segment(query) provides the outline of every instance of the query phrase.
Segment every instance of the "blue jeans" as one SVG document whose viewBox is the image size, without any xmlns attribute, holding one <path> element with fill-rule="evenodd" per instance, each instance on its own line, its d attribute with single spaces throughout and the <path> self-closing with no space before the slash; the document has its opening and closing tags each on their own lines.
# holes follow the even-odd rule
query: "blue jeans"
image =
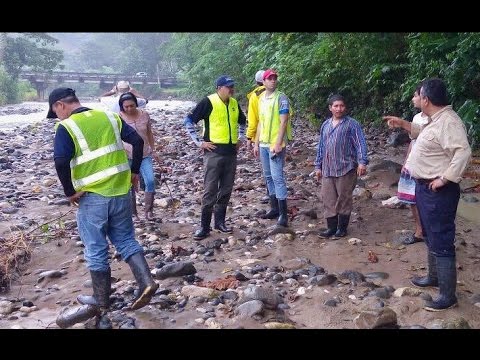
<svg viewBox="0 0 480 360">
<path fill-rule="evenodd" d="M 267 184 L 268 192 L 270 196 L 275 195 L 278 200 L 285 200 L 287 197 L 287 191 L 286 182 L 284 176 L 284 167 L 286 151 L 286 147 L 272 159 L 271 158 L 272 153 L 270 151 L 269 147 L 259 147 L 260 157 L 262 165 L 263 173 Z"/>
<path fill-rule="evenodd" d="M 126 261 L 131 256 L 143 250 L 135 238 L 132 217 L 131 197 L 130 192 L 124 195 L 112 197 L 105 197 L 101 195 L 87 192 L 79 199 L 79 208 L 77 214 L 77 222 L 80 236 L 85 248 L 84 254 L 89 270 L 96 271 L 105 271 L 109 270 L 108 253 L 109 246 L 107 237 L 121 255 L 122 259 Z"/>
<path fill-rule="evenodd" d="M 143 158 L 141 163 L 140 170 L 140 174 L 143 179 L 145 186 L 145 192 L 155 192 L 155 180 L 153 166 L 153 161 L 151 156 L 148 156 Z M 128 159 L 130 167 L 133 159 Z"/>
</svg>

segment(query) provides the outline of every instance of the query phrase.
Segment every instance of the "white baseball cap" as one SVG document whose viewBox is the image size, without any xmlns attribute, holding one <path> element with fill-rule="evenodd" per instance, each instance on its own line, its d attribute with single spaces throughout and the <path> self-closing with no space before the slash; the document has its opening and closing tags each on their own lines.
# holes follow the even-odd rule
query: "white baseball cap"
<svg viewBox="0 0 480 360">
<path fill-rule="evenodd" d="M 257 82 L 259 82 L 263 83 L 263 78 L 264 70 L 260 70 L 256 72 L 255 77 L 255 81 Z"/>
<path fill-rule="evenodd" d="M 120 89 L 129 89 L 130 87 L 130 85 L 128 81 L 119 81 L 117 84 L 117 88 Z"/>
</svg>

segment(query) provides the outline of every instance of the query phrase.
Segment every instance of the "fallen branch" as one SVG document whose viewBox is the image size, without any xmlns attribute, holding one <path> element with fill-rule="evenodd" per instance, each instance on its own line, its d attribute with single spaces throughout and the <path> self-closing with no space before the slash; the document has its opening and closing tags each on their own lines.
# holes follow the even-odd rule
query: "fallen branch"
<svg viewBox="0 0 480 360">
<path fill-rule="evenodd" d="M 68 211 L 55 218 L 36 227 L 27 233 L 20 231 L 11 233 L 9 237 L 5 239 L 0 239 L 0 291 L 9 288 L 14 274 L 18 272 L 19 265 L 30 260 L 32 250 L 30 245 L 34 239 L 38 237 L 38 235 L 31 235 L 36 231 L 44 226 L 60 219 L 73 212 L 76 209 L 71 209 Z"/>
<path fill-rule="evenodd" d="M 62 218 L 63 217 L 64 217 L 70 213 L 72 213 L 75 209 L 73 208 L 71 209 L 65 213 L 56 218 L 49 221 L 38 226 L 32 230 L 27 233 L 27 235 L 29 235 L 40 228 L 44 226 Z"/>
</svg>

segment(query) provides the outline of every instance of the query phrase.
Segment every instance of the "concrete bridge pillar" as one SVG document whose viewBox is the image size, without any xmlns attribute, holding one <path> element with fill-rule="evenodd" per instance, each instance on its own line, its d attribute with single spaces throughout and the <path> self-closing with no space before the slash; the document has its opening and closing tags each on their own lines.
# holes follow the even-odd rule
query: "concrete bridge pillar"
<svg viewBox="0 0 480 360">
<path fill-rule="evenodd" d="M 100 81 L 99 86 L 100 89 L 105 92 L 112 89 L 112 88 L 116 83 L 116 81 L 113 85 L 112 83 L 107 83 L 103 81 Z"/>
<path fill-rule="evenodd" d="M 40 82 L 34 81 L 36 82 L 32 82 L 33 87 L 36 89 L 37 93 L 37 99 L 41 101 L 42 100 L 46 100 L 46 90 L 48 86 L 49 85 L 45 82 Z"/>
</svg>

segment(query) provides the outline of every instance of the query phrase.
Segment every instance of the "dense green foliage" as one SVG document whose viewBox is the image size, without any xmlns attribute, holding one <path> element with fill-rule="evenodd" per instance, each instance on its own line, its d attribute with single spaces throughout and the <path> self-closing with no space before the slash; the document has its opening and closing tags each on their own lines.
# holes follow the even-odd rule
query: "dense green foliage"
<svg viewBox="0 0 480 360">
<path fill-rule="evenodd" d="M 279 86 L 291 99 L 298 113 L 313 119 L 315 112 L 323 119 L 328 115 L 327 98 L 331 93 L 340 93 L 345 96 L 352 115 L 362 122 L 381 122 L 381 115 L 393 114 L 410 119 L 417 110 L 412 108 L 411 99 L 418 82 L 429 77 L 441 77 L 447 82 L 453 107 L 459 112 L 467 127 L 472 145 L 480 145 L 480 34 L 476 33 L 235 33 L 193 34 L 174 34 L 171 41 L 163 47 L 163 56 L 176 59 L 181 73 L 188 84 L 189 95 L 199 98 L 214 91 L 213 83 L 215 78 L 222 74 L 229 74 L 237 80 L 237 98 L 244 101 L 246 92 L 254 86 L 253 76 L 257 70 L 272 67 L 279 71 Z"/>
<path fill-rule="evenodd" d="M 214 81 L 220 75 L 227 74 L 237 79 L 236 96 L 243 104 L 246 100 L 246 93 L 255 86 L 254 75 L 257 70 L 272 67 L 279 71 L 279 87 L 291 98 L 296 113 L 314 121 L 314 113 L 322 120 L 328 115 L 327 98 L 332 92 L 345 95 L 352 116 L 365 123 L 372 122 L 381 123 L 381 115 L 392 114 L 411 119 L 417 110 L 412 108 L 411 97 L 418 83 L 428 77 L 440 77 L 446 81 L 450 92 L 453 108 L 458 111 L 466 125 L 472 145 L 480 146 L 480 33 L 173 33 L 98 33 L 70 34 L 64 33 L 26 34 L 8 36 L 3 51 L 0 35 L 0 57 L 4 52 L 3 71 L 0 69 L 0 101 L 9 101 L 17 96 L 13 88 L 10 96 L 4 91 L 11 88 L 22 65 L 33 68 L 56 69 L 62 56 L 46 47 L 57 39 L 64 45 L 65 60 L 63 64 L 67 70 L 134 74 L 138 72 L 146 72 L 150 75 L 175 75 L 186 83 L 185 95 L 196 100 L 214 91 Z M 152 86 L 138 89 L 152 95 L 160 91 Z"/>
<path fill-rule="evenodd" d="M 24 69 L 28 69 L 36 71 L 50 71 L 56 68 L 60 63 L 63 57 L 62 51 L 53 49 L 53 45 L 58 41 L 45 33 L 0 33 L 0 104 L 13 103 L 23 99 L 23 92 L 20 90 L 32 91 L 29 87 L 19 87 L 18 78 L 20 71 Z"/>
</svg>

